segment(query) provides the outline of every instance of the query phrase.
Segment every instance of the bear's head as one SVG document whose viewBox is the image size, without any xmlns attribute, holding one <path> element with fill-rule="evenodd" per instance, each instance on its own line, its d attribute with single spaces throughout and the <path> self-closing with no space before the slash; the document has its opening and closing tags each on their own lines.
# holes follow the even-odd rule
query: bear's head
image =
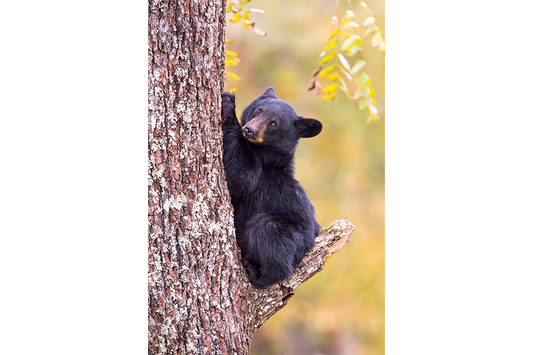
<svg viewBox="0 0 533 355">
<path fill-rule="evenodd" d="M 242 132 L 244 137 L 250 142 L 254 144 L 273 148 L 279 151 L 293 152 L 300 138 L 309 138 L 318 135 L 322 129 L 322 123 L 316 119 L 300 117 L 290 105 L 286 102 L 281 100 L 277 97 L 273 88 L 268 88 L 264 93 L 257 98 L 248 106 L 244 110 L 241 118 Z"/>
</svg>

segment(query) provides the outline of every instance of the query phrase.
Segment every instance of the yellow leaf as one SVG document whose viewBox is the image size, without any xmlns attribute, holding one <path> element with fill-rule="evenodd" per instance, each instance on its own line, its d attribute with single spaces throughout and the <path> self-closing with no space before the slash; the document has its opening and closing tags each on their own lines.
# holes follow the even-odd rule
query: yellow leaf
<svg viewBox="0 0 533 355">
<path fill-rule="evenodd" d="M 326 96 L 322 97 L 322 99 L 325 103 L 326 102 L 336 97 L 336 93 L 331 93 L 333 94 L 330 94 Z"/>
<path fill-rule="evenodd" d="M 353 46 L 349 48 L 346 52 L 346 56 L 350 57 L 356 54 L 358 51 L 362 51 L 363 49 L 358 45 L 353 45 Z"/>
<path fill-rule="evenodd" d="M 333 40 L 330 44 L 323 49 L 326 51 L 327 51 L 335 47 L 336 46 L 336 42 L 338 41 L 335 40 L 334 41 Z"/>
<path fill-rule="evenodd" d="M 361 42 L 360 38 L 361 37 L 356 34 L 353 34 L 347 38 L 343 43 L 341 47 L 341 50 L 346 50 L 355 45 L 357 45 Z"/>
<path fill-rule="evenodd" d="M 332 81 L 336 81 L 336 80 L 338 76 L 338 75 L 335 71 L 335 73 L 330 74 L 326 76 L 326 79 Z"/>
<path fill-rule="evenodd" d="M 230 67 L 231 66 L 235 66 L 239 64 L 240 60 L 239 58 L 233 57 L 227 57 L 226 56 L 225 61 L 226 66 Z"/>
<path fill-rule="evenodd" d="M 326 75 L 335 68 L 336 64 L 333 64 L 331 65 L 323 70 L 322 70 L 318 76 L 320 78 L 324 77 Z"/>
<path fill-rule="evenodd" d="M 340 31 L 341 35 L 342 35 L 344 40 L 345 40 L 349 37 L 348 33 L 347 33 L 344 31 Z"/>
<path fill-rule="evenodd" d="M 231 93 L 234 93 L 238 91 L 237 88 L 232 88 L 228 91 Z"/>
<path fill-rule="evenodd" d="M 229 50 L 225 50 L 225 54 L 228 55 L 237 57 L 235 56 L 239 55 L 235 52 Z"/>
<path fill-rule="evenodd" d="M 326 43 L 334 37 L 340 32 L 338 31 L 340 30 L 336 29 L 325 39 L 324 43 Z"/>
<path fill-rule="evenodd" d="M 335 84 L 332 84 L 328 86 L 324 89 L 322 91 L 323 94 L 329 94 L 336 90 L 337 84 L 333 83 Z"/>
<path fill-rule="evenodd" d="M 256 23 L 249 20 L 243 20 L 243 26 L 244 28 L 249 30 L 251 28 L 249 27 L 253 28 L 255 24 Z"/>
<path fill-rule="evenodd" d="M 336 49 L 335 51 L 334 51 L 330 54 L 323 58 L 319 63 L 319 64 L 323 64 L 330 61 L 335 58 L 335 56 L 337 53 Z"/>
<path fill-rule="evenodd" d="M 382 50 L 380 46 L 378 49 L 384 53 L 389 53 L 389 36 L 383 36 L 383 41 L 386 43 L 383 45 L 383 49 Z"/>
<path fill-rule="evenodd" d="M 230 22 L 234 23 L 239 22 L 242 16 L 240 13 L 234 13 L 233 17 L 229 20 Z"/>
<path fill-rule="evenodd" d="M 235 74 L 230 72 L 226 72 L 227 75 L 236 80 L 241 81 L 243 80 L 240 78 Z"/>
</svg>

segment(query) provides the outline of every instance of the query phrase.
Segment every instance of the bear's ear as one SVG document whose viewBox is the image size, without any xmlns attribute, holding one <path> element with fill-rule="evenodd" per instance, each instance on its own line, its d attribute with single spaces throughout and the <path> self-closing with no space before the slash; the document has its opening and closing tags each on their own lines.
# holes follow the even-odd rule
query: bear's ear
<svg viewBox="0 0 533 355">
<path fill-rule="evenodd" d="M 277 97 L 273 88 L 271 87 L 270 87 L 265 90 L 265 92 L 260 96 L 264 97 L 273 98 L 277 99 Z"/>
<path fill-rule="evenodd" d="M 317 135 L 321 132 L 323 127 L 321 122 L 315 119 L 309 118 L 299 117 L 294 123 L 300 138 L 309 138 L 313 137 Z"/>
</svg>

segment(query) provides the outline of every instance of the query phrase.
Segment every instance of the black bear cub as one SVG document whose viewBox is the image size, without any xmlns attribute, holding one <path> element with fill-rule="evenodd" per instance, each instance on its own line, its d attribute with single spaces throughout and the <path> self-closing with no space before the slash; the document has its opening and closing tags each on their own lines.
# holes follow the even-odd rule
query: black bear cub
<svg viewBox="0 0 533 355">
<path fill-rule="evenodd" d="M 322 124 L 318 120 L 300 117 L 289 104 L 279 99 L 272 88 L 269 88 L 244 109 L 240 125 L 235 114 L 235 97 L 228 92 L 222 93 L 222 107 L 224 162 L 228 186 L 234 210 L 234 219 L 237 241 L 241 249 L 242 261 L 251 282 L 254 286 L 262 288 L 285 279 L 291 275 L 314 244 L 320 228 L 314 216 L 314 209 L 301 185 L 294 177 L 294 153 L 300 138 L 314 137 L 322 131 Z"/>
</svg>

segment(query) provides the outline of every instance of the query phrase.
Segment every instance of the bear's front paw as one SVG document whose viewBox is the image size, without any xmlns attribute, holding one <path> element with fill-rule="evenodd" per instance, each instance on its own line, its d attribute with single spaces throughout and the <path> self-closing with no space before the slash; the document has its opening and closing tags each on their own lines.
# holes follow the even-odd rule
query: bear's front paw
<svg viewBox="0 0 533 355">
<path fill-rule="evenodd" d="M 224 101 L 229 101 L 234 104 L 235 102 L 235 96 L 231 93 L 226 91 L 222 93 L 222 101 L 224 104 Z"/>
<path fill-rule="evenodd" d="M 228 92 L 223 92 L 222 95 L 222 119 L 225 120 L 225 119 L 230 117 L 235 114 L 235 99 L 234 95 Z"/>
</svg>

